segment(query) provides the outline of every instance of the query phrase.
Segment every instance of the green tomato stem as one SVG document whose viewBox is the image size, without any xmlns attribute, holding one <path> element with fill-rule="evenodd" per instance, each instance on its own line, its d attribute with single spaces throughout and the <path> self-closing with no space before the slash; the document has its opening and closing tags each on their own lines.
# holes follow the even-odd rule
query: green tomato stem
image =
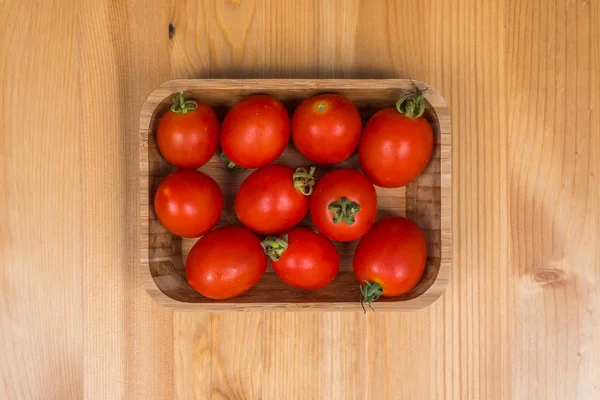
<svg viewBox="0 0 600 400">
<path fill-rule="evenodd" d="M 420 117 L 424 114 L 425 108 L 424 96 L 422 92 L 415 83 L 411 81 L 413 84 L 415 90 L 407 94 L 399 99 L 396 104 L 396 108 L 398 112 L 407 117 L 411 119 L 415 119 Z"/>
<path fill-rule="evenodd" d="M 239 172 L 244 171 L 244 167 L 240 167 L 229 159 L 223 151 L 220 156 L 220 157 L 226 164 L 227 169 L 231 172 Z"/>
<path fill-rule="evenodd" d="M 360 286 L 361 297 L 360 302 L 364 312 L 366 315 L 366 310 L 364 306 L 364 302 L 367 302 L 368 306 L 371 310 L 375 311 L 371 305 L 371 302 L 376 301 L 380 297 L 383 292 L 383 289 L 380 284 L 374 282 L 370 282 L 365 280 Z"/>
<path fill-rule="evenodd" d="M 283 254 L 288 248 L 288 235 L 283 235 L 282 237 L 270 236 L 261 242 L 261 245 L 265 253 L 271 260 L 276 262 L 280 260 Z"/>
<path fill-rule="evenodd" d="M 310 196 L 313 192 L 314 186 L 316 181 L 314 177 L 315 167 L 310 167 L 310 171 L 308 171 L 304 168 L 297 168 L 293 176 L 293 183 L 295 188 L 301 192 L 304 196 Z"/>
<path fill-rule="evenodd" d="M 361 210 L 360 204 L 351 201 L 345 197 L 342 197 L 339 201 L 333 202 L 329 204 L 328 209 L 333 212 L 333 221 L 336 225 L 344 221 L 348 225 L 352 225 L 355 221 L 355 215 Z"/>
<path fill-rule="evenodd" d="M 183 91 L 179 91 L 179 93 L 174 96 L 173 103 L 171 107 L 171 111 L 175 113 L 187 113 L 188 111 L 192 111 L 198 108 L 197 102 L 193 100 L 185 100 Z"/>
</svg>

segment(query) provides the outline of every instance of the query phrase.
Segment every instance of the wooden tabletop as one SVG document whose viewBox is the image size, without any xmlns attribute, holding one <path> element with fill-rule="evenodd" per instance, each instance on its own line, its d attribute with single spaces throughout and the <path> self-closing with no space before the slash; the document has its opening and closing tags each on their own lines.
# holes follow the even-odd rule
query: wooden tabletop
<svg viewBox="0 0 600 400">
<path fill-rule="evenodd" d="M 76 0 L 0 2 L 0 395 L 1 399 L 342 399 L 591 399 L 600 397 L 600 234 L 599 170 L 600 165 L 600 7 L 597 0 L 510 0 L 482 2 L 462 0 L 360 1 L 252 1 Z M 138 259 L 138 125 L 140 106 L 153 87 L 173 78 L 382 78 L 411 77 L 431 84 L 445 97 L 451 109 L 453 142 L 453 273 L 446 293 L 432 306 L 413 313 L 173 313 L 156 305 L 141 286 Z"/>
</svg>

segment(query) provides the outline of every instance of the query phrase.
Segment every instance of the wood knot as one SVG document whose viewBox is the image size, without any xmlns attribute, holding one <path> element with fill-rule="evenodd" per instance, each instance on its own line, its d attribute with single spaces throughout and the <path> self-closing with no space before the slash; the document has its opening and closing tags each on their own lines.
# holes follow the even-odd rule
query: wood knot
<svg viewBox="0 0 600 400">
<path fill-rule="evenodd" d="M 174 28 L 173 24 L 169 24 L 168 27 L 168 34 L 169 38 L 172 38 L 174 34 Z"/>
<path fill-rule="evenodd" d="M 535 271 L 534 276 L 534 281 L 538 283 L 543 285 L 556 283 L 563 282 L 567 279 L 567 273 L 561 269 L 549 268 L 542 268 Z"/>
</svg>

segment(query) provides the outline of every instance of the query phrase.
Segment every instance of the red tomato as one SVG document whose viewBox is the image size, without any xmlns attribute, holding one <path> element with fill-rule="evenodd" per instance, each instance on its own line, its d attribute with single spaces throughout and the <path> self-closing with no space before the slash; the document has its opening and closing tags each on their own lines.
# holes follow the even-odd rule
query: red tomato
<svg viewBox="0 0 600 400">
<path fill-rule="evenodd" d="M 430 125 L 422 115 L 424 108 L 424 97 L 417 87 L 416 92 L 400 100 L 397 104 L 397 109 L 390 108 L 381 110 L 371 117 L 364 129 L 358 148 L 359 161 L 364 174 L 376 185 L 389 188 L 403 186 L 414 180 L 425 168 L 432 154 L 434 143 L 434 136 Z"/>
<path fill-rule="evenodd" d="M 369 305 L 381 295 L 389 297 L 399 296 L 410 291 L 418 283 L 422 276 L 427 262 L 427 243 L 422 231 L 416 223 L 404 217 L 388 217 L 376 223 L 372 228 L 360 241 L 355 251 L 353 261 L 353 268 L 355 276 L 361 284 L 361 305 L 365 300 Z"/>
<path fill-rule="evenodd" d="M 358 110 L 348 98 L 338 94 L 322 94 L 303 101 L 294 112 L 292 119 L 292 138 L 296 148 L 308 159 L 319 164 L 334 164 L 342 162 L 351 156 L 357 148 L 362 130 L 362 122 Z"/>
<path fill-rule="evenodd" d="M 295 171 L 286 165 L 272 164 L 258 169 L 248 176 L 239 189 L 235 197 L 234 206 L 235 213 L 242 224 L 255 232 L 265 235 L 278 233 L 297 225 L 304 217 L 308 211 L 309 203 L 308 197 L 312 192 L 314 167 L 309 173 L 301 167 Z"/>
<path fill-rule="evenodd" d="M 215 153 L 219 142 L 219 122 L 216 115 L 210 106 L 196 100 L 190 100 L 184 101 L 183 92 L 175 97 L 173 106 L 160 119 L 157 128 L 157 142 L 160 152 L 168 162 L 179 168 L 196 169 L 208 162 Z"/>
<path fill-rule="evenodd" d="M 221 146 L 224 153 L 230 161 L 243 168 L 257 168 L 272 163 L 281 155 L 289 142 L 290 132 L 290 119 L 286 110 L 280 102 L 272 97 L 264 95 L 253 95 L 239 101 L 227 114 L 223 122 L 221 133 Z"/>
<path fill-rule="evenodd" d="M 297 227 L 289 230 L 278 237 L 271 236 L 261 242 L 266 254 L 271 258 L 274 271 L 286 283 L 294 287 L 305 290 L 311 290 L 323 287 L 330 283 L 335 277 L 339 269 L 340 261 L 339 253 L 332 242 L 324 236 L 309 228 Z"/>
<path fill-rule="evenodd" d="M 201 236 L 212 229 L 218 223 L 223 207 L 223 197 L 220 187 L 211 177 L 195 170 L 177 170 L 166 177 L 159 185 L 154 198 L 154 208 L 157 216 L 162 225 L 170 232 L 176 235 L 188 238 Z"/>
<path fill-rule="evenodd" d="M 321 233 L 333 240 L 344 242 L 355 240 L 364 235 L 371 227 L 375 220 L 377 212 L 377 197 L 375 189 L 369 180 L 361 173 L 355 170 L 347 169 L 338 169 L 325 174 L 316 184 L 310 202 L 310 213 L 314 225 Z"/>
<path fill-rule="evenodd" d="M 245 228 L 237 226 L 222 226 L 208 233 L 197 241 L 190 251 L 186 263 L 186 275 L 190 286 L 206 297 L 214 299 L 226 299 L 237 296 L 247 291 L 255 285 L 265 273 L 267 265 L 267 258 L 257 237 Z"/>
</svg>

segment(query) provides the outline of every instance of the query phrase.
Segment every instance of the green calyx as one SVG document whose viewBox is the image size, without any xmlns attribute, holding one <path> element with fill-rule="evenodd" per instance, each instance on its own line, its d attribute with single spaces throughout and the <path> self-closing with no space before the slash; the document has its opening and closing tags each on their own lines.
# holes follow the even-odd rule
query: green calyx
<svg viewBox="0 0 600 400">
<path fill-rule="evenodd" d="M 261 245 L 265 253 L 271 260 L 276 262 L 280 260 L 283 254 L 288 248 L 288 235 L 283 235 L 282 237 L 270 236 L 261 242 Z"/>
<path fill-rule="evenodd" d="M 294 187 L 304 195 L 309 197 L 313 192 L 314 186 L 316 181 L 314 177 L 315 167 L 310 167 L 310 171 L 308 171 L 304 168 L 297 168 L 293 176 L 293 181 Z"/>
<path fill-rule="evenodd" d="M 221 160 L 223 160 L 226 164 L 227 169 L 231 172 L 239 172 L 244 171 L 244 168 L 239 166 L 233 162 L 226 156 L 224 152 L 222 152 L 220 156 Z"/>
<path fill-rule="evenodd" d="M 183 91 L 181 91 L 176 95 L 174 96 L 173 103 L 171 107 L 171 111 L 175 113 L 187 113 L 188 111 L 192 111 L 198 108 L 198 103 L 193 100 L 185 100 Z"/>
<path fill-rule="evenodd" d="M 360 204 L 351 201 L 345 197 L 342 197 L 339 201 L 333 202 L 329 204 L 328 209 L 333 212 L 333 221 L 336 225 L 344 221 L 348 225 L 352 225 L 355 221 L 355 216 L 360 210 Z"/>
<path fill-rule="evenodd" d="M 411 80 L 413 84 L 415 90 L 407 94 L 399 99 L 396 104 L 396 108 L 398 112 L 407 117 L 413 119 L 421 117 L 425 111 L 425 105 L 423 92 L 419 89 L 417 85 Z"/>
<path fill-rule="evenodd" d="M 366 310 L 364 306 L 364 302 L 367 302 L 369 308 L 374 311 L 373 307 L 371 306 L 371 302 L 376 301 L 380 297 L 383 292 L 383 289 L 380 284 L 374 282 L 370 282 L 365 280 L 360 286 L 361 297 L 360 302 L 364 312 L 366 315 Z"/>
</svg>

